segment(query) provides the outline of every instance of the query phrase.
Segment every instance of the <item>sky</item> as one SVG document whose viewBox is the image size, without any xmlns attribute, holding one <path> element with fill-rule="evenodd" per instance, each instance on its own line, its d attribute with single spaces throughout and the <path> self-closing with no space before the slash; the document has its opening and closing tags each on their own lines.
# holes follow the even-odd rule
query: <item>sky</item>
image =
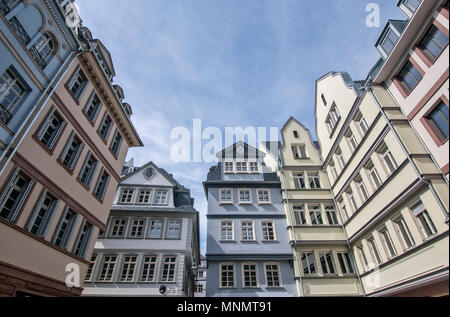
<svg viewBox="0 0 450 317">
<path fill-rule="evenodd" d="M 133 108 L 132 121 L 145 146 L 131 149 L 128 155 L 138 167 L 152 161 L 172 174 L 182 184 L 190 189 L 195 201 L 195 207 L 200 213 L 201 249 L 204 255 L 206 248 L 206 223 L 207 203 L 202 184 L 213 163 L 177 163 L 170 159 L 171 148 L 176 141 L 170 138 L 173 127 L 184 127 L 192 131 L 193 119 L 201 119 L 202 127 L 216 127 L 224 131 L 225 127 L 281 127 L 292 116 L 304 124 L 315 135 L 314 114 L 315 80 L 331 71 L 347 71 L 354 80 L 363 80 L 380 56 L 374 45 L 387 19 L 406 19 L 392 0 L 163 0 L 76 0 L 83 22 L 111 53 L 116 73 L 114 82 L 124 89 L 125 99 Z M 366 6 L 371 3 L 378 4 L 380 11 L 380 27 L 366 27 Z"/>
</svg>

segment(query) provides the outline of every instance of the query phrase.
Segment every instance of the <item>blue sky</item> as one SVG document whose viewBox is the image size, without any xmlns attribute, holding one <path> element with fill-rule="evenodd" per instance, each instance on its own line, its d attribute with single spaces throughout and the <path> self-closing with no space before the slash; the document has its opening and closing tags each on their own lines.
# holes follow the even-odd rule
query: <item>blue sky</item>
<svg viewBox="0 0 450 317">
<path fill-rule="evenodd" d="M 203 127 L 280 127 L 293 115 L 314 133 L 314 98 L 315 80 L 329 71 L 348 71 L 354 80 L 363 79 L 380 56 L 373 45 L 387 19 L 404 19 L 394 0 L 367 1 L 363 0 L 98 0 L 77 0 L 84 25 L 90 28 L 95 38 L 99 38 L 111 52 L 117 75 L 114 82 L 124 87 L 126 101 L 134 108 L 132 120 L 145 145 L 144 149 L 130 149 L 129 158 L 134 157 L 137 167 L 152 161 L 174 175 L 178 181 L 191 189 L 201 216 L 202 251 L 205 252 L 207 206 L 202 186 L 211 163 L 174 163 L 168 157 L 174 141 L 169 138 L 172 128 L 179 126 L 191 128 L 193 119 L 201 118 Z M 368 28 L 364 22 L 368 13 L 364 10 L 369 2 L 380 6 L 381 28 Z"/>
</svg>

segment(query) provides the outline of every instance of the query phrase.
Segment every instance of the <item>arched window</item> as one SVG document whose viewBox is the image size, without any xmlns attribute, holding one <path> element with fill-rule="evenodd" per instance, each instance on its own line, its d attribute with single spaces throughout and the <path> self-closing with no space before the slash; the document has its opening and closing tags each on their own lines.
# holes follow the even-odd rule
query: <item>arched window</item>
<svg viewBox="0 0 450 317">
<path fill-rule="evenodd" d="M 55 42 L 52 38 L 51 36 L 46 33 L 43 33 L 34 45 L 35 48 L 47 65 L 51 58 L 55 53 L 55 46 L 56 48 Z"/>
</svg>

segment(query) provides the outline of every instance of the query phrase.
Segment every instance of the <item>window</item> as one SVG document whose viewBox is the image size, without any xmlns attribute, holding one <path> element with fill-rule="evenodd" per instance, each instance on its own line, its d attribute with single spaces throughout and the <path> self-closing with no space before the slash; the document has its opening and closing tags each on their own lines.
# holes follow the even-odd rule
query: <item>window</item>
<svg viewBox="0 0 450 317">
<path fill-rule="evenodd" d="M 223 241 L 234 241 L 234 230 L 233 221 L 221 221 L 220 224 L 220 240 Z"/>
<path fill-rule="evenodd" d="M 437 233 L 437 230 L 432 221 L 427 210 L 425 208 L 422 202 L 418 202 L 418 203 L 414 205 L 411 209 L 418 222 L 423 234 L 424 234 L 425 238 L 429 238 Z"/>
<path fill-rule="evenodd" d="M 356 248 L 357 250 L 358 255 L 360 259 L 364 271 L 368 271 L 369 269 L 369 264 L 366 256 L 362 245 L 361 245 Z"/>
<path fill-rule="evenodd" d="M 442 100 L 436 107 L 426 118 L 431 124 L 433 129 L 438 135 L 441 141 L 446 141 L 449 137 L 449 108 Z"/>
<path fill-rule="evenodd" d="M 145 256 L 144 255 L 142 272 L 140 281 L 143 282 L 155 282 L 156 274 L 157 256 Z"/>
<path fill-rule="evenodd" d="M 247 172 L 247 162 L 236 162 L 236 171 L 239 172 Z"/>
<path fill-rule="evenodd" d="M 408 90 L 408 91 L 412 91 L 416 86 L 421 79 L 422 79 L 422 75 L 416 67 L 415 67 L 409 60 L 400 72 L 398 76 L 398 78 Z"/>
<path fill-rule="evenodd" d="M 80 98 L 84 90 L 84 89 L 87 85 L 87 80 L 80 68 L 74 75 L 68 84 L 68 87 L 71 93 L 72 93 L 76 100 L 80 100 Z"/>
<path fill-rule="evenodd" d="M 234 270 L 234 264 L 230 263 L 223 263 L 225 264 L 220 264 L 220 288 L 234 288 L 235 286 L 235 280 L 234 275 L 235 277 Z"/>
<path fill-rule="evenodd" d="M 274 241 L 276 240 L 275 229 L 273 221 L 263 221 L 262 224 L 263 241 Z"/>
<path fill-rule="evenodd" d="M 91 123 L 94 123 L 96 120 L 101 108 L 101 102 L 97 95 L 93 93 L 87 105 L 84 110 L 84 112 Z"/>
<path fill-rule="evenodd" d="M 346 220 L 350 217 L 349 216 L 345 202 L 343 198 L 341 198 L 338 202 L 339 207 L 341 211 L 342 217 L 343 215 L 344 220 Z"/>
<path fill-rule="evenodd" d="M 397 255 L 397 253 L 394 246 L 390 235 L 387 229 L 385 228 L 384 228 L 379 231 L 383 243 L 385 247 L 388 254 L 388 257 L 391 258 Z"/>
<path fill-rule="evenodd" d="M 295 138 L 299 138 L 299 136 L 298 131 L 293 131 L 293 134 Z"/>
<path fill-rule="evenodd" d="M 68 208 L 67 207 L 62 216 L 54 237 L 54 244 L 59 247 L 66 249 L 72 233 L 75 222 L 77 218 L 77 214 Z"/>
<path fill-rule="evenodd" d="M 323 225 L 323 221 L 322 216 L 321 209 L 320 205 L 309 205 L 308 207 L 312 225 Z"/>
<path fill-rule="evenodd" d="M 132 219 L 131 222 L 131 226 L 129 234 L 129 238 L 143 238 L 144 234 L 144 230 L 146 221 L 145 219 Z"/>
<path fill-rule="evenodd" d="M 61 134 L 64 127 L 65 127 L 66 123 L 56 111 L 54 108 L 53 108 L 42 125 L 39 131 L 36 136 L 36 137 L 44 146 L 50 150 L 54 148 L 57 140 Z"/>
<path fill-rule="evenodd" d="M 243 288 L 257 288 L 258 286 L 257 269 L 257 265 L 254 263 L 243 263 L 242 265 L 243 279 Z"/>
<path fill-rule="evenodd" d="M 322 252 L 324 253 L 319 253 L 319 257 L 323 273 L 326 274 L 336 274 L 333 258 L 333 256 L 331 252 Z"/>
<path fill-rule="evenodd" d="M 294 183 L 295 187 L 295 189 L 305 189 L 306 187 L 305 174 L 303 173 L 294 173 L 293 176 Z"/>
<path fill-rule="evenodd" d="M 157 191 L 156 192 L 154 204 L 161 205 L 167 205 L 167 200 L 168 192 L 166 191 L 159 191 L 161 190 Z"/>
<path fill-rule="evenodd" d="M 92 180 L 96 170 L 98 163 L 97 159 L 89 152 L 87 155 L 84 163 L 79 176 L 79 179 L 82 183 L 88 187 L 90 187 L 91 183 Z"/>
<path fill-rule="evenodd" d="M 42 69 L 43 68 L 47 65 L 53 56 L 55 51 L 55 44 L 51 37 L 48 34 L 44 33 L 45 34 L 41 34 L 39 38 L 33 46 L 35 51 L 36 51 L 42 60 L 43 62 L 41 65 Z"/>
<path fill-rule="evenodd" d="M 73 171 L 73 170 L 82 151 L 84 145 L 78 137 L 73 131 L 72 133 L 59 159 L 59 160 L 68 170 Z"/>
<path fill-rule="evenodd" d="M 221 204 L 231 204 L 233 203 L 232 190 L 233 189 L 220 189 L 220 193 L 219 194 L 220 198 L 219 199 Z"/>
<path fill-rule="evenodd" d="M 380 147 L 379 146 L 378 152 L 382 157 L 382 159 L 389 175 L 393 173 L 397 168 L 398 166 L 392 154 L 384 142 L 383 142 Z"/>
<path fill-rule="evenodd" d="M 341 169 L 341 170 L 345 168 L 346 163 L 345 159 L 343 155 L 340 147 L 339 146 L 336 150 L 336 157 Z"/>
<path fill-rule="evenodd" d="M 428 56 L 432 61 L 436 60 L 448 44 L 449 39 L 447 35 L 445 34 L 439 29 L 434 25 L 432 25 L 423 39 L 420 43 L 419 46 Z"/>
<path fill-rule="evenodd" d="M 18 1 L 20 0 L 5 0 L 0 2 L 0 12 L 4 15 L 6 16 L 19 2 Z"/>
<path fill-rule="evenodd" d="M 354 274 L 355 272 L 350 255 L 348 252 L 340 252 L 338 253 L 337 254 L 338 258 L 341 268 L 343 274 Z"/>
<path fill-rule="evenodd" d="M 251 196 L 251 191 L 248 189 L 239 189 L 239 203 L 242 204 L 250 204 L 252 203 Z"/>
<path fill-rule="evenodd" d="M 161 282 L 175 282 L 175 273 L 177 261 L 177 257 L 175 256 L 165 256 L 163 262 L 163 267 L 162 271 Z"/>
<path fill-rule="evenodd" d="M 304 206 L 294 206 L 293 208 L 296 225 L 306 225 L 306 220 Z"/>
<path fill-rule="evenodd" d="M 249 162 L 250 170 L 250 172 L 255 173 L 259 172 L 259 163 L 257 162 Z"/>
<path fill-rule="evenodd" d="M 321 187 L 319 175 L 319 173 L 308 173 L 309 185 L 311 189 L 320 189 Z"/>
<path fill-rule="evenodd" d="M 391 29 L 389 29 L 381 42 L 381 46 L 386 54 L 386 55 L 390 55 L 390 54 L 398 41 L 399 37 L 395 31 Z"/>
<path fill-rule="evenodd" d="M 356 124 L 361 135 L 361 137 L 364 137 L 368 131 L 369 129 L 369 127 L 365 119 L 362 115 L 360 111 L 358 110 L 354 120 L 355 120 Z"/>
<path fill-rule="evenodd" d="M 268 288 L 273 287 L 281 287 L 279 264 L 277 263 L 266 263 L 265 265 L 265 269 L 267 285 Z"/>
<path fill-rule="evenodd" d="M 325 107 L 327 104 L 327 102 L 325 97 L 322 93 L 321 95 L 321 98 L 324 105 Z"/>
<path fill-rule="evenodd" d="M 397 231 L 405 248 L 405 249 L 409 249 L 413 247 L 415 244 L 414 240 L 404 219 L 402 215 L 394 220 L 394 222 L 396 226 Z"/>
<path fill-rule="evenodd" d="M 159 220 L 153 219 L 155 220 L 150 220 L 149 237 L 151 239 L 158 239 L 162 238 L 163 226 L 163 220 Z"/>
<path fill-rule="evenodd" d="M 361 198 L 363 202 L 367 201 L 369 199 L 369 195 L 367 189 L 361 176 L 362 175 L 358 175 L 355 180 L 355 182 Z"/>
<path fill-rule="evenodd" d="M 97 182 L 97 185 L 95 189 L 94 194 L 98 199 L 103 200 L 109 181 L 110 177 L 110 175 L 103 169 L 101 173 Z"/>
<path fill-rule="evenodd" d="M 125 256 L 123 262 L 122 266 L 122 270 L 120 278 L 120 282 L 132 282 L 134 279 L 134 274 L 136 266 L 137 258 L 137 256 Z"/>
<path fill-rule="evenodd" d="M 123 238 L 125 235 L 125 231 L 127 223 L 127 219 L 113 219 L 112 222 L 112 229 L 111 229 L 109 237 L 112 238 Z"/>
<path fill-rule="evenodd" d="M 375 191 L 376 190 L 382 185 L 381 179 L 378 172 L 373 163 L 372 160 L 369 160 L 365 167 L 366 170 L 370 180 Z"/>
<path fill-rule="evenodd" d="M 348 200 L 350 201 L 350 203 L 353 213 L 356 212 L 356 211 L 358 208 L 352 189 L 349 187 L 346 192 Z"/>
<path fill-rule="evenodd" d="M 100 126 L 98 132 L 102 139 L 105 141 L 107 140 L 109 133 L 112 127 L 112 121 L 108 114 L 105 114 L 104 118 L 101 125 Z"/>
<path fill-rule="evenodd" d="M 8 69 L 0 76 L 0 100 L 1 114 L 0 118 L 6 125 L 10 118 L 16 107 L 20 102 L 23 98 L 27 90 L 24 85 L 12 71 Z"/>
<path fill-rule="evenodd" d="M 116 265 L 117 258 L 118 257 L 110 255 L 112 256 L 104 256 L 102 264 L 101 272 L 100 272 L 98 280 L 100 282 L 112 282 L 114 277 L 114 275 L 113 277 L 115 265 Z"/>
<path fill-rule="evenodd" d="M 24 203 L 34 183 L 33 181 L 17 169 L 12 173 L 12 174 L 7 184 L 4 189 L 0 198 L 0 217 L 14 223 Z"/>
<path fill-rule="evenodd" d="M 86 251 L 87 251 L 93 228 L 93 227 L 90 223 L 85 220 L 84 221 L 81 227 L 76 243 L 75 242 L 74 254 L 83 258 L 84 258 Z"/>
<path fill-rule="evenodd" d="M 167 223 L 167 229 L 166 238 L 169 239 L 180 239 L 181 237 L 181 221 L 179 220 L 168 220 Z"/>
<path fill-rule="evenodd" d="M 267 189 L 259 189 L 257 190 L 258 204 L 269 204 L 271 203 L 271 199 L 269 190 Z"/>
<path fill-rule="evenodd" d="M 97 258 L 97 254 L 92 254 L 90 262 L 85 278 L 85 282 L 91 282 L 93 278 L 94 270 Z"/>
<path fill-rule="evenodd" d="M 134 195 L 134 189 L 122 189 L 122 192 L 120 198 L 120 203 L 123 204 L 128 204 L 132 203 L 133 193 Z"/>
<path fill-rule="evenodd" d="M 151 191 L 152 190 L 148 190 L 143 189 L 139 190 L 138 203 L 139 204 L 148 204 L 150 203 Z"/>
<path fill-rule="evenodd" d="M 369 237 L 367 240 L 370 252 L 372 256 L 372 257 L 376 264 L 381 264 L 382 262 L 381 257 L 378 250 L 376 243 L 373 237 Z"/>
<path fill-rule="evenodd" d="M 225 162 L 225 173 L 232 173 L 234 170 L 234 166 L 233 162 Z"/>
<path fill-rule="evenodd" d="M 338 225 L 339 223 L 336 211 L 334 206 L 332 205 L 328 205 L 330 206 L 325 206 L 325 210 L 327 218 L 329 225 Z"/>
<path fill-rule="evenodd" d="M 405 0 L 404 3 L 412 12 L 415 12 L 420 4 L 422 0 Z"/>
<path fill-rule="evenodd" d="M 331 172 L 335 180 L 338 178 L 338 174 L 335 163 L 333 159 L 331 159 L 329 164 Z"/>
<path fill-rule="evenodd" d="M 335 103 L 333 103 L 329 113 L 325 122 L 329 131 L 329 133 L 332 133 L 336 127 L 340 119 L 340 115 L 336 106 Z"/>
<path fill-rule="evenodd" d="M 47 192 L 48 191 L 44 190 L 36 208 L 28 223 L 27 230 L 36 235 L 44 238 L 47 232 L 47 229 L 50 223 L 50 220 L 58 204 L 58 200 Z"/>
<path fill-rule="evenodd" d="M 111 152 L 116 156 L 117 156 L 123 139 L 119 131 L 117 130 L 114 137 L 110 147 Z"/>
<path fill-rule="evenodd" d="M 198 293 L 203 293 L 204 291 L 203 285 L 202 284 L 198 284 L 197 283 L 195 292 Z"/>
<path fill-rule="evenodd" d="M 300 255 L 302 263 L 304 276 L 305 275 L 312 275 L 317 274 L 315 261 L 315 257 L 313 252 L 301 252 Z"/>
<path fill-rule="evenodd" d="M 308 158 L 306 150 L 306 146 L 304 145 L 294 145 L 296 146 L 292 146 L 292 148 L 293 154 L 295 159 L 304 159 Z"/>
<path fill-rule="evenodd" d="M 355 152 L 358 146 L 358 144 L 355 137 L 354 136 L 351 130 L 349 130 L 346 134 L 345 136 L 349 145 L 351 151 L 354 152 Z"/>
<path fill-rule="evenodd" d="M 241 221 L 241 237 L 242 241 L 254 241 L 254 225 L 253 221 Z"/>
</svg>

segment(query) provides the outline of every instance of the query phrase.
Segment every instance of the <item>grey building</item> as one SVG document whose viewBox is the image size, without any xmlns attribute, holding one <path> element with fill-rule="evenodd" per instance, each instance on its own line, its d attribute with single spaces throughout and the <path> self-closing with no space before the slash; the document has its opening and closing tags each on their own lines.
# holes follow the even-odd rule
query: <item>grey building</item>
<svg viewBox="0 0 450 317">
<path fill-rule="evenodd" d="M 207 273 L 207 263 L 205 255 L 201 255 L 201 263 L 197 270 L 195 281 L 196 288 L 195 291 L 194 297 L 206 297 L 206 293 Z"/>
<path fill-rule="evenodd" d="M 109 217 L 106 231 L 101 233 L 96 243 L 93 256 L 85 281 L 84 296 L 193 296 L 195 291 L 195 267 L 200 266 L 199 237 L 199 216 L 193 205 L 194 201 L 190 194 L 190 190 L 184 187 L 163 169 L 151 162 L 137 169 L 130 164 L 125 165 L 122 178 Z"/>
<path fill-rule="evenodd" d="M 81 48 L 71 26 L 66 25 L 66 14 L 59 5 L 59 1 L 53 0 L 22 1 L 16 0 L 0 0 L 0 173 L 5 165 L 8 154 L 16 147 L 24 132 L 29 127 L 47 98 L 73 60 L 76 52 Z"/>
<path fill-rule="evenodd" d="M 216 154 L 220 162 L 211 168 L 204 185 L 208 202 L 207 225 L 207 252 L 206 256 L 208 264 L 206 295 L 216 297 L 280 297 L 297 296 L 293 268 L 292 253 L 290 248 L 285 213 L 283 208 L 280 182 L 276 174 L 268 170 L 263 161 L 265 154 L 241 141 Z"/>
</svg>

